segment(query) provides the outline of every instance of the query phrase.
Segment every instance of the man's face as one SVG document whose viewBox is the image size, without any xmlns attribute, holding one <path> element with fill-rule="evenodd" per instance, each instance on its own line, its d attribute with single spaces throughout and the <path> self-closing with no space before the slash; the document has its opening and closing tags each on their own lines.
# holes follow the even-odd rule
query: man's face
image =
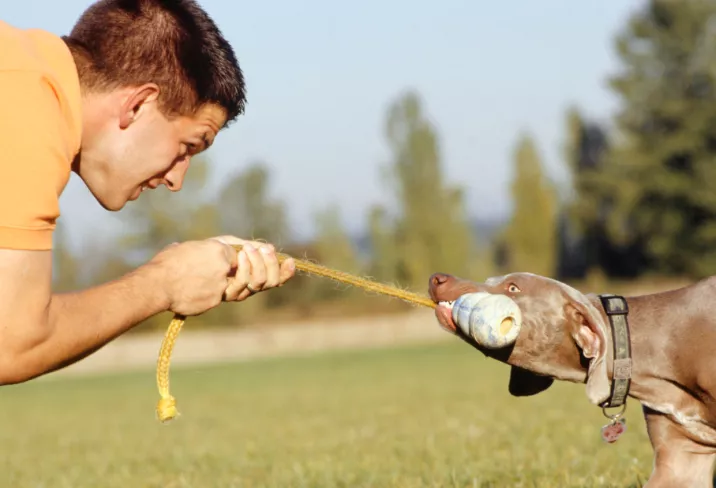
<svg viewBox="0 0 716 488">
<path fill-rule="evenodd" d="M 102 102 L 106 106 L 94 111 L 102 114 L 97 118 L 104 121 L 93 134 L 87 147 L 83 147 L 78 173 L 95 197 L 104 208 L 114 211 L 119 210 L 129 201 L 136 200 L 143 190 L 155 188 L 162 184 L 172 191 L 180 191 L 192 156 L 206 150 L 212 143 L 225 122 L 225 112 L 219 106 L 205 105 L 192 116 L 166 117 L 159 109 L 156 98 L 158 92 L 150 88 L 123 91 L 123 96 L 110 97 Z M 90 120 L 84 127 L 92 127 Z"/>
</svg>

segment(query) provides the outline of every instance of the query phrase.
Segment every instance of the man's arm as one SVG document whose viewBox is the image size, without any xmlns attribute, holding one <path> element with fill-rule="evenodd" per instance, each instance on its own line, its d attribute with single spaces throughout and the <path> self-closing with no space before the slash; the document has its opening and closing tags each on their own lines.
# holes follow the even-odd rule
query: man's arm
<svg viewBox="0 0 716 488">
<path fill-rule="evenodd" d="M 54 295 L 51 290 L 52 258 L 51 251 L 0 249 L 0 384 L 20 383 L 72 364 L 94 352 L 145 319 L 165 310 L 189 316 L 201 314 L 225 301 L 243 301 L 251 295 L 245 291 L 249 283 L 256 289 L 264 291 L 285 283 L 295 272 L 290 259 L 280 265 L 274 252 L 259 252 L 257 243 L 228 236 L 197 241 L 189 241 L 167 246 L 145 264 L 116 280 L 82 291 Z M 247 245 L 238 254 L 231 244 Z"/>
<path fill-rule="evenodd" d="M 2 110 L 0 123 L 0 384 L 22 382 L 73 363 L 91 353 L 136 324 L 167 307 L 168 300 L 157 294 L 166 293 L 166 287 L 156 279 L 156 266 L 145 266 L 118 280 L 81 292 L 56 295 L 52 294 L 52 236 L 59 213 L 59 197 L 69 179 L 71 160 L 77 148 L 71 140 L 75 131 L 69 109 L 63 109 L 69 102 L 62 87 L 38 71 L 32 70 L 0 70 L 0 106 Z"/>
<path fill-rule="evenodd" d="M 159 269 L 150 263 L 139 268 L 119 279 L 84 291 L 60 294 L 51 294 L 52 251 L 0 250 L 0 384 L 12 384 L 26 381 L 69 365 L 85 357 L 144 320 L 168 308 L 168 298 L 164 295 Z"/>
</svg>

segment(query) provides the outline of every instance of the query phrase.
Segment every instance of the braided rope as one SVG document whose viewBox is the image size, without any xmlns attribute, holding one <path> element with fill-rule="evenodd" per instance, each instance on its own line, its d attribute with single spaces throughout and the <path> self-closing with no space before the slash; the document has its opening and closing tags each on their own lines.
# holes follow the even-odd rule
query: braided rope
<svg viewBox="0 0 716 488">
<path fill-rule="evenodd" d="M 396 298 L 412 304 L 428 307 L 435 308 L 436 304 L 428 297 L 403 290 L 394 286 L 380 283 L 344 272 L 332 269 L 306 260 L 294 259 L 297 270 L 364 289 L 364 290 Z M 156 409 L 158 419 L 163 423 L 170 421 L 179 415 L 175 399 L 169 392 L 169 377 L 170 361 L 173 348 L 180 331 L 187 317 L 177 314 L 170 323 L 162 342 L 158 357 L 156 375 L 157 385 L 160 396 Z M 280 264 L 291 256 L 279 252 L 277 257 Z M 233 245 L 237 252 L 241 250 L 242 245 Z"/>
</svg>

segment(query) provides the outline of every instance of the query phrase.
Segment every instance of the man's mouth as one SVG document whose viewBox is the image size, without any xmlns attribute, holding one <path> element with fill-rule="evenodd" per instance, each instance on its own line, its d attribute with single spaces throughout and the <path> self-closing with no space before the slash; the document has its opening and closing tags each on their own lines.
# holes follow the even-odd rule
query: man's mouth
<svg viewBox="0 0 716 488">
<path fill-rule="evenodd" d="M 435 314 L 438 321 L 441 326 L 448 331 L 452 333 L 457 333 L 457 328 L 452 318 L 452 308 L 454 304 L 455 300 L 451 301 L 441 301 L 437 302 L 437 306 L 435 310 Z"/>
<path fill-rule="evenodd" d="M 130 196 L 129 200 L 134 200 L 138 199 L 141 194 L 141 193 L 150 188 L 151 187 L 147 184 L 143 184 Z"/>
</svg>

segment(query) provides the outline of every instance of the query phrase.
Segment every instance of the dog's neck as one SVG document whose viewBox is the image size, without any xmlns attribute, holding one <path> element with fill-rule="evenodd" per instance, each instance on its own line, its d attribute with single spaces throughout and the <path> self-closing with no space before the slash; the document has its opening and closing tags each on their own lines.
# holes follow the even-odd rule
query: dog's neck
<svg viewBox="0 0 716 488">
<path fill-rule="evenodd" d="M 618 295 L 608 294 L 600 294 L 602 321 L 606 317 L 603 329 L 609 339 L 605 341 L 606 364 L 609 381 L 609 395 L 602 406 L 607 407 L 624 407 L 629 394 L 632 377 L 632 348 L 628 316 L 629 312 L 629 306 L 626 298 Z"/>
<path fill-rule="evenodd" d="M 630 328 L 632 357 L 632 371 L 629 397 L 641 403 L 647 411 L 657 412 L 670 418 L 690 440 L 716 448 L 716 408 L 712 400 L 716 394 L 716 383 L 709 373 L 716 363 L 711 350 L 716 340 L 716 317 L 709 312 L 713 286 L 698 284 L 691 288 L 684 288 L 658 294 L 626 297 L 629 307 L 628 319 Z M 610 381 L 613 375 L 612 354 L 610 350 L 607 356 L 607 371 Z M 607 321 L 606 314 L 599 310 Z"/>
<path fill-rule="evenodd" d="M 654 357 L 656 345 L 653 338 L 660 336 L 661 322 L 649 320 L 649 314 L 644 309 L 646 300 L 641 297 L 625 297 L 629 309 L 626 319 L 628 325 L 631 365 L 629 390 L 628 396 L 639 401 L 650 401 L 658 397 L 654 380 L 656 378 L 676 383 L 683 379 L 672 377 L 674 372 L 667 369 L 661 370 L 664 365 L 662 361 L 647 360 Z M 607 340 L 607 351 L 606 356 L 607 372 L 611 387 L 614 374 L 614 339 L 609 317 L 604 308 L 598 295 L 590 295 L 590 300 L 600 313 L 605 328 Z M 610 397 L 612 392 L 610 388 Z"/>
</svg>

